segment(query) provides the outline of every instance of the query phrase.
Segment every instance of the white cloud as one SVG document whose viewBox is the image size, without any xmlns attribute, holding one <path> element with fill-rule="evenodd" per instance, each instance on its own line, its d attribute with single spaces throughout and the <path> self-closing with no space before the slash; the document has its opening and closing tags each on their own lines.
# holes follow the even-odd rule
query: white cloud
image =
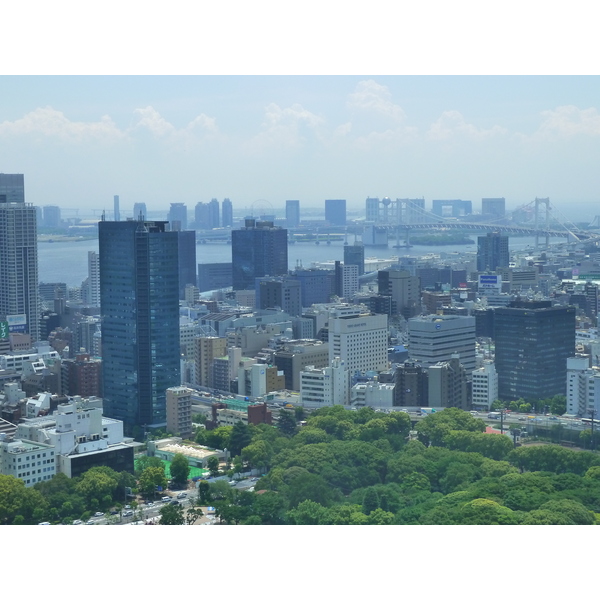
<svg viewBox="0 0 600 600">
<path fill-rule="evenodd" d="M 250 142 L 250 148 L 281 147 L 292 148 L 302 146 L 308 139 L 306 132 L 312 133 L 317 139 L 322 139 L 320 129 L 323 123 L 323 119 L 304 108 L 298 103 L 286 108 L 282 108 L 273 102 L 265 107 L 265 114 L 262 126 L 263 131 L 253 138 Z"/>
<path fill-rule="evenodd" d="M 572 105 L 558 107 L 553 110 L 549 110 L 541 112 L 542 118 L 542 122 L 537 133 L 541 135 L 555 135 L 566 137 L 570 137 L 576 135 L 584 135 L 595 136 L 600 135 L 600 115 L 595 108 L 581 109 Z"/>
<path fill-rule="evenodd" d="M 443 141 L 450 140 L 457 137 L 466 138 L 472 140 L 484 140 L 492 137 L 505 135 L 507 133 L 506 129 L 496 125 L 489 129 L 479 128 L 472 124 L 466 122 L 462 114 L 456 110 L 444 111 L 438 120 L 431 124 L 429 131 L 427 133 L 427 138 L 432 141 Z"/>
<path fill-rule="evenodd" d="M 134 129 L 146 129 L 157 137 L 164 136 L 175 133 L 176 130 L 174 126 L 163 118 L 151 105 L 144 108 L 138 108 L 134 110 L 134 114 L 138 117 L 138 122 L 134 125 Z"/>
<path fill-rule="evenodd" d="M 49 107 L 35 109 L 20 119 L 0 123 L 0 136 L 42 135 L 51 138 L 56 138 L 62 141 L 72 141 L 76 142 L 87 141 L 91 139 L 102 140 L 116 140 L 121 139 L 125 136 L 108 116 L 103 116 L 99 121 L 91 122 L 82 122 L 70 121 L 62 112 Z"/>
<path fill-rule="evenodd" d="M 371 111 L 384 116 L 388 117 L 397 122 L 401 122 L 405 120 L 406 116 L 404 110 L 398 105 L 392 103 L 392 95 L 387 87 L 379 84 L 372 80 L 358 82 L 355 92 L 349 95 L 347 104 L 350 109 L 357 110 Z"/>
</svg>

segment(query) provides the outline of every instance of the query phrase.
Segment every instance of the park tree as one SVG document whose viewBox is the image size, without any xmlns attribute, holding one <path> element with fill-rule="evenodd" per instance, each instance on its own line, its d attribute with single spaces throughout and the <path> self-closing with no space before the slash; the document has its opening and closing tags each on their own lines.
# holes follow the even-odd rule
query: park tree
<svg viewBox="0 0 600 600">
<path fill-rule="evenodd" d="M 380 508 L 380 500 L 376 490 L 374 487 L 369 487 L 365 492 L 362 503 L 362 512 L 367 515 L 370 515 L 374 511 Z"/>
<path fill-rule="evenodd" d="M 93 467 L 84 472 L 76 486 L 76 491 L 86 498 L 88 504 L 100 507 L 106 507 L 110 504 L 118 485 L 118 478 L 116 479 L 106 472 L 103 467 Z"/>
<path fill-rule="evenodd" d="M 159 511 L 160 517 L 159 525 L 181 525 L 185 524 L 185 519 L 183 507 L 179 504 L 169 504 L 164 505 Z"/>
<path fill-rule="evenodd" d="M 166 489 L 167 485 L 167 480 L 162 463 L 160 467 L 148 467 L 140 474 L 139 483 L 140 489 L 145 498 L 154 497 L 158 488 Z"/>
<path fill-rule="evenodd" d="M 211 455 L 207 460 L 206 464 L 210 472 L 211 477 L 217 477 L 219 474 L 219 469 L 220 463 L 219 458 L 215 455 Z"/>
<path fill-rule="evenodd" d="M 563 415 L 566 411 L 567 407 L 566 402 L 566 396 L 562 395 L 555 395 L 550 399 L 548 403 L 551 413 L 557 415 Z"/>
<path fill-rule="evenodd" d="M 179 486 L 186 486 L 190 470 L 189 462 L 186 456 L 180 453 L 176 453 L 173 458 L 170 465 L 170 470 L 171 476 L 175 484 Z"/>
<path fill-rule="evenodd" d="M 254 468 L 261 470 L 267 469 L 270 464 L 273 452 L 271 447 L 267 442 L 260 440 L 253 442 L 247 446 L 242 451 L 242 459 Z"/>
<path fill-rule="evenodd" d="M 205 445 L 211 448 L 223 450 L 226 448 L 230 448 L 230 439 L 233 428 L 232 426 L 221 426 L 205 433 L 206 438 Z"/>
<path fill-rule="evenodd" d="M 297 507 L 287 512 L 287 520 L 290 524 L 301 525 L 318 525 L 323 518 L 327 511 L 327 508 L 318 503 L 311 500 L 306 500 L 300 503 L 299 503 Z"/>
<path fill-rule="evenodd" d="M 23 481 L 13 476 L 0 474 L 0 525 L 7 524 L 12 524 L 19 521 L 23 524 L 32 524 L 37 520 L 41 521 L 48 507 L 47 501 L 37 489 L 30 488 L 26 488 Z"/>
<path fill-rule="evenodd" d="M 466 503 L 460 510 L 458 523 L 468 525 L 505 525 L 518 524 L 518 519 L 516 514 L 510 509 L 494 501 L 487 499 L 479 498 Z"/>
<path fill-rule="evenodd" d="M 283 434 L 287 436 L 291 436 L 295 434 L 297 430 L 297 426 L 296 419 L 293 412 L 289 410 L 283 409 L 279 411 L 279 418 L 277 423 L 277 427 Z"/>
<path fill-rule="evenodd" d="M 189 507 L 187 511 L 184 515 L 185 523 L 188 525 L 192 525 L 201 518 L 204 514 L 199 505 Z"/>
<path fill-rule="evenodd" d="M 231 456 L 235 457 L 241 454 L 242 449 L 250 444 L 253 439 L 248 426 L 239 419 L 234 425 L 231 431 L 229 443 L 227 447 L 229 449 Z"/>
<path fill-rule="evenodd" d="M 136 459 L 135 464 L 135 474 L 138 478 L 144 470 L 149 467 L 162 468 L 164 472 L 164 463 L 160 458 L 153 456 L 144 455 Z"/>
<path fill-rule="evenodd" d="M 201 506 L 209 506 L 212 500 L 212 496 L 210 488 L 210 484 L 204 480 L 200 480 L 198 486 L 198 504 Z"/>
</svg>

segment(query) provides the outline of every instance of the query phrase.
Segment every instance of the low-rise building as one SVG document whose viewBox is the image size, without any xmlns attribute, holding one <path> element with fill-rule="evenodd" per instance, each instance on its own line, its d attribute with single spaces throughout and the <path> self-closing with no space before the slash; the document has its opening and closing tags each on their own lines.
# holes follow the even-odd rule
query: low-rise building
<svg viewBox="0 0 600 600">
<path fill-rule="evenodd" d="M 55 450 L 51 445 L 19 439 L 8 439 L 5 434 L 0 434 L 0 473 L 4 475 L 11 475 L 23 481 L 26 487 L 31 487 L 37 483 L 51 479 L 56 473 L 56 463 Z"/>
</svg>

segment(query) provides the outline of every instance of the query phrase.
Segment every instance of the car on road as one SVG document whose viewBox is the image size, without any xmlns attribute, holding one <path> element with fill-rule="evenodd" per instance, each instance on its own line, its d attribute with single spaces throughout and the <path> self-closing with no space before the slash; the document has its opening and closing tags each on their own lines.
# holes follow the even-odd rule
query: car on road
<svg viewBox="0 0 600 600">
<path fill-rule="evenodd" d="M 128 505 L 125 505 L 124 509 L 128 510 L 131 509 L 131 505 L 127 504 Z"/>
<path fill-rule="evenodd" d="M 83 521 L 78 519 L 76 520 L 74 520 L 72 524 L 75 525 L 79 525 L 83 524 Z"/>
<path fill-rule="evenodd" d="M 96 517 L 103 517 L 104 515 L 104 513 L 102 512 L 97 512 L 93 515 Z"/>
<path fill-rule="evenodd" d="M 165 496 L 161 498 L 161 501 L 167 503 L 165 502 L 170 502 L 171 498 L 170 496 Z"/>
<path fill-rule="evenodd" d="M 179 501 L 175 499 L 174 499 L 170 501 L 170 504 L 179 504 Z"/>
<path fill-rule="evenodd" d="M 38 523 L 38 525 L 51 525 L 51 523 L 49 522 L 42 522 Z"/>
<path fill-rule="evenodd" d="M 123 517 L 128 517 L 133 516 L 134 513 L 133 510 L 128 510 L 123 513 Z"/>
<path fill-rule="evenodd" d="M 86 523 L 86 525 L 95 525 L 95 521 L 91 519 L 89 519 Z"/>
<path fill-rule="evenodd" d="M 528 419 L 525 417 L 520 417 L 519 416 L 518 421 L 525 421 Z"/>
<path fill-rule="evenodd" d="M 185 492 L 180 492 L 177 496 L 178 499 L 186 498 L 187 497 L 187 493 Z"/>
</svg>

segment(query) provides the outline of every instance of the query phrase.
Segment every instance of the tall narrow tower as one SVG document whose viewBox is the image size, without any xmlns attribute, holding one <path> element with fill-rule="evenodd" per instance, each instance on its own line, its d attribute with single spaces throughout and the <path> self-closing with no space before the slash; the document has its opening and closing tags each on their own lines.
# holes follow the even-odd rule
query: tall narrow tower
<svg viewBox="0 0 600 600">
<path fill-rule="evenodd" d="M 14 317 L 15 327 L 31 335 L 32 341 L 37 341 L 39 337 L 38 270 L 37 247 L 37 231 L 36 210 L 34 206 L 24 202 L 24 178 L 22 174 L 0 174 L 0 321 L 6 321 L 9 316 Z"/>
<path fill-rule="evenodd" d="M 167 231 L 167 221 L 128 220 L 119 222 L 102 220 L 99 224 L 100 287 L 101 298 L 104 414 L 123 421 L 131 434 L 133 427 L 161 427 L 166 425 L 166 389 L 180 384 L 179 316 L 178 293 L 178 232 Z"/>
<path fill-rule="evenodd" d="M 113 199 L 114 205 L 114 221 L 120 221 L 119 195 L 114 195 Z"/>
</svg>

